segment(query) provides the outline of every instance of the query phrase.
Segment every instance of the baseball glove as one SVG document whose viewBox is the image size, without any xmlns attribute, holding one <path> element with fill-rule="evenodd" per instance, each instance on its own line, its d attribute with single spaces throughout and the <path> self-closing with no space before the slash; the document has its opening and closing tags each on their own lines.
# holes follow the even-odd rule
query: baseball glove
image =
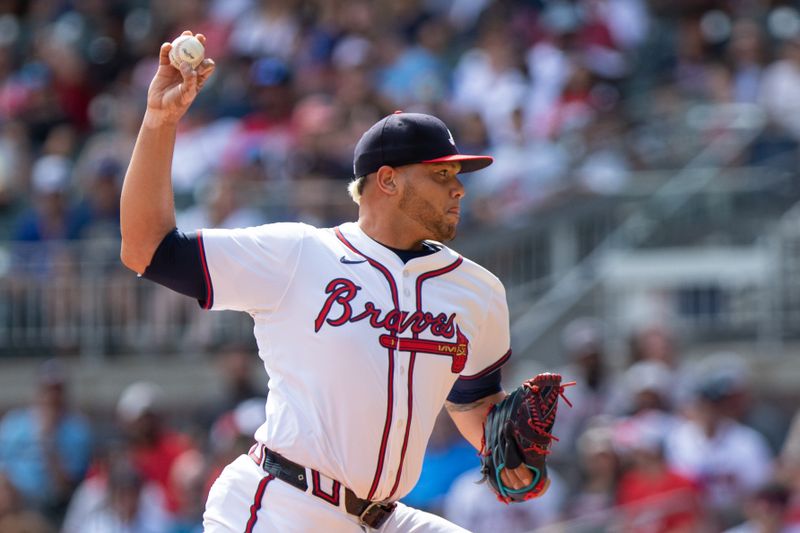
<svg viewBox="0 0 800 533">
<path fill-rule="evenodd" d="M 574 382 L 562 384 L 560 374 L 542 373 L 526 381 L 499 403 L 491 408 L 484 425 L 484 433 L 481 452 L 482 474 L 502 502 L 507 503 L 523 501 L 543 495 L 549 485 L 545 458 L 550 452 L 551 441 L 557 440 L 551 432 L 556 416 L 559 397 L 572 406 L 564 394 L 565 387 L 572 386 Z M 504 485 L 500 475 L 503 468 L 514 469 L 524 463 L 534 476 L 530 485 L 521 489 L 513 489 Z"/>
</svg>

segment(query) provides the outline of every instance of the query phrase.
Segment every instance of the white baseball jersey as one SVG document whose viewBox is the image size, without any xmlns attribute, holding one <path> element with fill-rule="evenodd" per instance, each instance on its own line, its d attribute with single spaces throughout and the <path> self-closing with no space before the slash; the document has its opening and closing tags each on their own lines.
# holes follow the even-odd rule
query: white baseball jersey
<svg viewBox="0 0 800 533">
<path fill-rule="evenodd" d="M 457 378 L 479 378 L 497 369 L 510 357 L 508 312 L 504 288 L 496 276 L 444 246 L 436 252 L 404 263 L 395 253 L 368 237 L 354 222 L 331 229 L 320 229 L 297 223 L 279 223 L 237 230 L 203 230 L 199 233 L 208 287 L 207 309 L 247 311 L 253 318 L 259 352 L 270 378 L 265 423 L 256 431 L 256 439 L 288 459 L 317 470 L 351 488 L 359 497 L 374 500 L 395 500 L 410 492 L 418 479 L 426 446 L 436 417 Z"/>
</svg>

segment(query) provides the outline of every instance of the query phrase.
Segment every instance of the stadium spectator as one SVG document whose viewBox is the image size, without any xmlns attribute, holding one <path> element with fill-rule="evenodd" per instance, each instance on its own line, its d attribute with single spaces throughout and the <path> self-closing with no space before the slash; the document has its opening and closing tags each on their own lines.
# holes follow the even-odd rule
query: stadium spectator
<svg viewBox="0 0 800 533">
<path fill-rule="evenodd" d="M 84 533 L 169 533 L 170 521 L 163 508 L 158 505 L 153 505 L 147 500 L 152 497 L 148 492 L 150 488 L 139 470 L 125 455 L 113 457 L 105 478 L 104 491 L 91 507 L 84 509 L 85 514 L 73 516 L 68 524 L 75 529 L 67 530 L 65 527 L 65 533 L 79 532 Z"/>
<path fill-rule="evenodd" d="M 731 418 L 729 401 L 735 392 L 735 384 L 726 372 L 715 371 L 701 377 L 697 384 L 695 401 L 690 412 L 667 437 L 665 449 L 669 465 L 677 472 L 691 479 L 703 489 L 709 510 L 713 512 L 718 527 L 729 527 L 742 519 L 740 502 L 770 480 L 773 474 L 772 453 L 763 435 Z"/>
<path fill-rule="evenodd" d="M 443 55 L 446 50 L 450 29 L 446 21 L 433 17 L 424 20 L 417 25 L 414 38 L 409 45 L 401 40 L 401 36 L 388 34 L 382 37 L 383 66 L 378 71 L 377 90 L 396 107 L 402 109 L 411 106 L 428 106 L 435 105 L 445 97 L 447 88 L 446 69 Z"/>
<path fill-rule="evenodd" d="M 347 152 L 343 147 L 343 142 L 349 142 L 342 139 L 340 129 L 343 125 L 344 119 L 336 101 L 327 96 L 317 94 L 304 97 L 295 106 L 292 118 L 293 127 L 296 134 L 296 149 L 289 164 L 291 175 L 299 180 L 316 179 L 332 179 L 341 181 L 352 173 L 352 162 L 342 155 Z"/>
<path fill-rule="evenodd" d="M 0 471 L 4 471 L 9 481 L 22 497 L 25 504 L 39 511 L 51 519 L 59 521 L 76 486 L 83 478 L 89 465 L 91 455 L 92 441 L 90 426 L 86 418 L 69 407 L 66 369 L 59 360 L 49 359 L 40 366 L 34 391 L 35 398 L 30 406 L 9 411 L 0 422 Z"/>
<path fill-rule="evenodd" d="M 758 102 L 760 88 L 767 60 L 766 38 L 763 30 L 756 20 L 748 18 L 742 18 L 734 22 L 731 32 L 731 37 L 727 47 L 727 65 L 731 72 L 732 92 L 732 100 L 739 103 L 747 103 L 754 104 Z"/>
<path fill-rule="evenodd" d="M 625 126 L 620 120 L 615 111 L 618 95 L 613 91 L 608 93 L 598 105 L 603 108 L 604 113 L 598 113 L 595 120 L 583 129 L 582 134 L 584 145 L 583 157 L 576 164 L 577 190 L 599 195 L 615 195 L 622 194 L 630 184 L 633 167 L 632 157 L 626 144 Z"/>
<path fill-rule="evenodd" d="M 768 66 L 763 76 L 758 98 L 759 103 L 763 106 L 772 122 L 779 127 L 797 143 L 800 139 L 800 104 L 793 96 L 793 91 L 800 81 L 800 36 L 783 42 L 782 49 L 782 57 Z"/>
<path fill-rule="evenodd" d="M 599 415 L 607 413 L 612 396 L 611 387 L 613 379 L 609 367 L 610 363 L 606 349 L 605 325 L 598 319 L 590 317 L 580 317 L 572 321 L 562 330 L 561 339 L 562 350 L 568 365 L 559 369 L 565 382 L 574 381 L 578 384 L 570 389 L 570 396 L 573 408 L 559 410 L 553 432 L 559 439 L 559 445 L 553 448 L 552 459 L 566 471 L 578 472 L 570 467 L 578 451 L 578 439 L 588 427 L 589 422 Z"/>
<path fill-rule="evenodd" d="M 266 222 L 263 215 L 257 210 L 247 205 L 244 200 L 247 191 L 241 189 L 233 179 L 225 176 L 221 176 L 211 179 L 202 195 L 202 201 L 177 215 L 179 226 L 189 228 L 208 228 L 212 227 L 231 228 L 237 228 L 260 225 Z"/>
<path fill-rule="evenodd" d="M 114 519 L 115 513 L 111 500 L 110 477 L 113 469 L 118 475 L 131 466 L 130 449 L 122 442 L 116 434 L 112 434 L 100 441 L 93 459 L 92 464 L 85 478 L 76 489 L 71 499 L 61 526 L 62 533 L 84 533 L 86 523 L 92 521 L 99 527 Z M 144 523 L 166 524 L 168 516 L 165 506 L 164 492 L 157 483 L 144 481 L 140 489 L 137 514 Z M 114 482 L 125 481 L 118 477 Z M 142 479 L 137 475 L 134 479 Z"/>
<path fill-rule="evenodd" d="M 616 501 L 617 492 L 622 466 L 614 444 L 614 434 L 609 421 L 606 417 L 596 417 L 579 437 L 577 443 L 578 479 L 574 481 L 574 488 L 569 497 L 566 508 L 566 516 L 571 519 L 579 519 L 588 531 L 600 530 L 606 524 Z"/>
<path fill-rule="evenodd" d="M 264 57 L 253 62 L 249 72 L 250 92 L 247 99 L 250 107 L 225 141 L 222 157 L 222 169 L 226 171 L 240 171 L 242 181 L 258 182 L 269 181 L 284 181 L 290 179 L 288 172 L 289 154 L 294 150 L 295 138 L 291 117 L 296 100 L 291 63 L 275 57 Z"/>
<path fill-rule="evenodd" d="M 703 530 L 702 502 L 700 489 L 692 480 L 669 467 L 664 458 L 664 443 L 671 426 L 663 424 L 660 417 L 640 416 L 628 421 L 623 431 L 619 426 L 615 430 L 615 439 L 621 439 L 618 446 L 629 464 L 619 483 L 616 501 L 621 507 L 623 522 L 622 530 L 628 532 L 666 533 L 691 532 Z"/>
<path fill-rule="evenodd" d="M 252 57 L 272 56 L 287 60 L 293 56 L 299 41 L 301 29 L 297 15 L 297 3 L 293 0 L 278 0 L 267 2 L 253 2 L 249 10 L 245 11 L 237 20 L 231 32 L 230 43 L 233 51 L 242 55 Z"/>
<path fill-rule="evenodd" d="M 116 239 L 119 234 L 119 197 L 121 186 L 122 167 L 118 162 L 112 159 L 105 159 L 97 162 L 89 177 L 86 186 L 86 198 L 78 205 L 76 210 L 79 214 L 79 218 L 83 221 L 80 236 L 84 239 Z"/>
<path fill-rule="evenodd" d="M 674 423 L 671 415 L 674 406 L 673 373 L 663 362 L 657 361 L 642 361 L 634 364 L 623 373 L 619 381 L 620 388 L 617 395 L 613 399 L 614 403 L 611 409 L 614 414 L 628 417 L 647 416 L 653 415 L 662 417 L 664 424 L 670 425 Z"/>
<path fill-rule="evenodd" d="M 210 490 L 211 486 L 225 467 L 238 456 L 249 451 L 253 444 L 253 437 L 257 429 L 265 420 L 264 399 L 256 397 L 244 400 L 231 409 L 220 415 L 211 426 L 208 437 L 208 441 L 210 452 L 209 465 L 204 487 L 206 494 Z"/>
<path fill-rule="evenodd" d="M 673 369 L 677 368 L 679 364 L 679 354 L 676 344 L 676 340 L 667 323 L 660 321 L 643 323 L 633 329 L 629 338 L 630 364 L 642 361 L 655 361 L 660 362 Z"/>
<path fill-rule="evenodd" d="M 175 461 L 184 453 L 192 449 L 192 443 L 188 437 L 171 429 L 165 420 L 164 403 L 164 392 L 160 387 L 150 382 L 141 381 L 129 385 L 122 393 L 117 404 L 117 416 L 129 446 L 131 462 L 143 480 L 157 483 L 164 492 L 167 510 L 171 513 L 178 511 L 179 499 L 174 486 L 170 485 L 170 472 Z M 140 490 L 141 486 L 132 484 L 123 486 L 124 490 Z M 125 476 L 122 481 L 133 483 L 133 479 Z"/>
<path fill-rule="evenodd" d="M 20 215 L 13 238 L 18 241 L 32 242 L 53 241 L 78 238 L 85 222 L 77 215 L 69 197 L 69 190 L 72 164 L 66 157 L 57 155 L 48 155 L 37 160 L 33 167 L 31 180 L 34 196 L 34 206 Z"/>
<path fill-rule="evenodd" d="M 525 130 L 523 122 L 523 107 L 518 107 L 511 111 L 509 129 L 505 139 L 499 142 L 490 151 L 496 162 L 478 179 L 471 180 L 470 196 L 477 196 L 472 200 L 473 216 L 483 224 L 514 227 L 526 224 L 526 214 L 531 213 L 552 202 L 554 197 L 567 188 L 567 175 L 571 162 L 570 155 L 564 147 L 547 139 L 533 139 Z"/>
<path fill-rule="evenodd" d="M 203 533 L 202 516 L 205 509 L 204 503 L 207 499 L 206 481 L 208 466 L 206 457 L 198 450 L 189 450 L 178 457 L 173 464 L 170 473 L 170 484 L 173 492 L 177 497 L 177 505 L 169 529 L 169 533 Z"/>
<path fill-rule="evenodd" d="M 522 69 L 521 51 L 516 49 L 514 41 L 509 39 L 505 32 L 505 28 L 494 23 L 488 24 L 483 29 L 477 46 L 469 50 L 462 55 L 453 73 L 453 106 L 460 112 L 476 112 L 480 114 L 485 125 L 492 143 L 498 143 L 513 135 L 512 115 L 523 100 L 528 89 L 528 81 Z"/>
<path fill-rule="evenodd" d="M 794 523 L 789 523 L 787 512 L 790 496 L 790 491 L 784 486 L 774 483 L 770 483 L 759 490 L 748 499 L 745 505 L 745 514 L 749 520 L 725 531 L 725 533 L 800 533 L 800 524 Z"/>
</svg>

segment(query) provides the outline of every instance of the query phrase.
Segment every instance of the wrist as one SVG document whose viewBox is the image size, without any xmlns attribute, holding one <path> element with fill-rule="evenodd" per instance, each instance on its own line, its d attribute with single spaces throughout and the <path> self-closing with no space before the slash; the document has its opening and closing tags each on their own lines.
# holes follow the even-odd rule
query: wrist
<svg viewBox="0 0 800 533">
<path fill-rule="evenodd" d="M 150 129 L 172 128 L 176 128 L 180 118 L 173 115 L 162 110 L 154 109 L 148 107 L 145 112 L 143 123 L 143 127 Z"/>
</svg>

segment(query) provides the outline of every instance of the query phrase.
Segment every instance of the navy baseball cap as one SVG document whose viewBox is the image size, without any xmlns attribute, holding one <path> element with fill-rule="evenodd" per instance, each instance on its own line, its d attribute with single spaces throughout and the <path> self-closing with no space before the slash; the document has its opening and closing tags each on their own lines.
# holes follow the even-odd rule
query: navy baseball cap
<svg viewBox="0 0 800 533">
<path fill-rule="evenodd" d="M 461 162 L 461 173 L 477 171 L 493 163 L 493 158 L 489 156 L 460 154 L 451 133 L 441 120 L 431 115 L 397 111 L 376 123 L 364 133 L 356 146 L 354 154 L 354 171 L 356 178 L 375 172 L 384 164 L 393 167 L 416 163 Z"/>
</svg>

